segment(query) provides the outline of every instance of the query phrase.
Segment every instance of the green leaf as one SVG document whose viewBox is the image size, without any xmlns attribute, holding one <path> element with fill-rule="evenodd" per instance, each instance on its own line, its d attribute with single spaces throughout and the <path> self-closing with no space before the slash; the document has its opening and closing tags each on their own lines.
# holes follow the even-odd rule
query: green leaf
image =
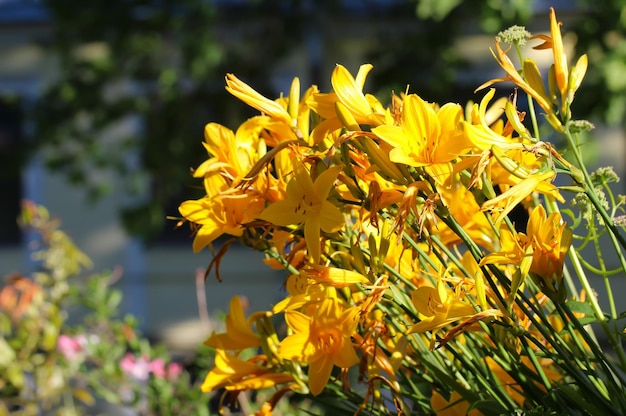
<svg viewBox="0 0 626 416">
<path fill-rule="evenodd" d="M 480 400 L 473 403 L 469 410 L 478 409 L 483 415 L 500 415 L 508 413 L 501 405 L 494 401 L 490 400 Z"/>
<path fill-rule="evenodd" d="M 598 320 L 591 305 L 587 302 L 575 301 L 567 301 L 566 306 L 574 313 L 585 315 L 577 318 L 579 323 L 582 325 L 586 325 L 598 321 Z"/>
<path fill-rule="evenodd" d="M 594 311 L 592 305 L 587 302 L 575 301 L 571 300 L 573 301 L 568 301 L 566 304 L 569 309 L 574 313 L 580 313 L 585 315 L 586 316 L 594 316 Z"/>
</svg>

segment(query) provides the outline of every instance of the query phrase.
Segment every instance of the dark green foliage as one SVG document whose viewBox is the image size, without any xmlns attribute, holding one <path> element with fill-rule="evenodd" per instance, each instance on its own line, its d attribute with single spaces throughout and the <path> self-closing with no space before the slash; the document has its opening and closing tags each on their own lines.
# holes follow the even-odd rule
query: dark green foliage
<svg viewBox="0 0 626 416">
<path fill-rule="evenodd" d="M 626 2 L 622 0 L 609 0 L 598 2 L 586 0 L 580 0 L 581 11 L 570 26 L 576 37 L 576 56 L 586 53 L 589 57 L 589 72 L 577 95 L 576 106 L 576 111 L 615 125 L 624 126 L 624 121 L 626 117 L 626 79 L 623 75 L 626 71 Z"/>
<path fill-rule="evenodd" d="M 309 51 L 311 39 L 320 41 L 319 57 L 309 57 L 307 73 L 287 74 L 309 79 L 324 89 L 328 88 L 328 79 L 320 79 L 326 55 L 341 36 L 344 24 L 361 22 L 368 27 L 362 33 L 366 60 L 375 65 L 366 87 L 370 92 L 403 92 L 408 85 L 425 99 L 436 102 L 478 100 L 473 90 L 487 78 L 473 79 L 471 69 L 455 42 L 463 37 L 483 33 L 494 34 L 512 25 L 532 24 L 538 30 L 548 29 L 548 10 L 536 10 L 534 1 L 514 0 L 416 0 L 392 2 L 365 1 L 357 7 L 338 2 L 276 1 L 220 2 L 217 9 L 215 3 L 202 0 L 97 0 L 86 7 L 79 1 L 45 0 L 55 27 L 47 45 L 58 58 L 60 73 L 35 105 L 36 142 L 46 148 L 47 164 L 84 189 L 95 200 L 120 186 L 135 197 L 120 209 L 126 229 L 150 242 L 176 224 L 165 216 L 177 216 L 177 203 L 203 195 L 186 168 L 194 168 L 207 157 L 200 145 L 205 124 L 218 119 L 232 127 L 255 112 L 224 92 L 224 75 L 230 71 L 271 98 L 280 94 L 271 87 L 272 77 L 280 60 L 295 51 Z M 620 74 L 626 58 L 622 1 L 615 0 L 593 5 L 581 13 L 559 12 L 559 18 L 578 34 L 577 54 L 590 53 L 589 75 L 582 88 L 595 93 L 579 92 L 576 104 L 578 115 L 593 114 L 615 123 L 626 115 L 626 87 Z M 121 130 L 115 126 L 124 120 L 136 128 Z"/>
</svg>

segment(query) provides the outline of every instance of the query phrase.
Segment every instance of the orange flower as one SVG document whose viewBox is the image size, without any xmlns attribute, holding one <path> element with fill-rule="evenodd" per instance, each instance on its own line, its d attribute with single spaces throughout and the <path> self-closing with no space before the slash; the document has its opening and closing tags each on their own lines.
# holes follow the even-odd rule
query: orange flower
<svg viewBox="0 0 626 416">
<path fill-rule="evenodd" d="M 12 320 L 17 321 L 26 313 L 29 308 L 37 307 L 43 298 L 43 291 L 40 285 L 28 278 L 17 275 L 10 278 L 11 282 L 0 290 L 0 311 L 10 316 Z"/>
</svg>

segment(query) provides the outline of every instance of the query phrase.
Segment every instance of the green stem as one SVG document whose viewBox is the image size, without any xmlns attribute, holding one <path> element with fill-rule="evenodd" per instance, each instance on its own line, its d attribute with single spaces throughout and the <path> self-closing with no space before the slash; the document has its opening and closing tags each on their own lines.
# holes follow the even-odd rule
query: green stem
<svg viewBox="0 0 626 416">
<path fill-rule="evenodd" d="M 600 274 L 602 277 L 606 288 L 609 305 L 611 316 L 613 320 L 617 319 L 617 313 L 615 305 L 614 298 L 610 282 L 609 281 L 599 241 L 599 237 L 596 232 L 595 222 L 589 225 L 589 229 L 591 236 L 591 240 L 593 244 L 599 264 Z"/>
<path fill-rule="evenodd" d="M 527 98 L 530 117 L 533 129 L 533 133 L 536 140 L 539 141 L 540 137 L 539 128 L 535 111 L 532 97 L 530 94 L 526 94 Z M 518 43 L 514 43 L 520 62 L 522 69 L 524 60 L 522 52 L 520 47 Z"/>
<path fill-rule="evenodd" d="M 588 280 L 582 265 L 579 260 L 578 255 L 576 251 L 573 246 L 570 246 L 568 253 L 574 269 L 575 270 L 581 284 L 588 297 L 590 303 L 594 312 L 596 319 L 601 322 L 605 322 L 605 317 L 603 312 L 598 302 L 597 297 L 594 292 L 592 287 Z"/>
<path fill-rule="evenodd" d="M 586 194 L 602 218 L 605 225 L 609 231 L 609 235 L 616 251 L 621 266 L 624 271 L 626 271 L 626 260 L 621 252 L 622 248 L 626 249 L 626 241 L 617 228 L 597 197 L 594 190 L 594 185 L 585 166 L 582 156 L 577 146 L 575 138 L 570 131 L 566 128 L 564 133 L 568 141 L 569 146 L 583 175 L 587 187 Z"/>
<path fill-rule="evenodd" d="M 566 127 L 565 133 L 569 146 L 583 175 L 586 187 L 585 192 L 601 217 L 607 230 L 622 270 L 626 272 L 626 260 L 621 250 L 626 248 L 626 241 L 617 228 L 596 195 L 594 185 L 586 168 L 581 154 L 577 146 L 576 139 Z M 599 317 L 597 313 L 601 311 L 594 296 L 591 296 L 594 311 L 609 341 L 617 355 L 622 369 L 626 369 L 626 354 L 620 341 L 616 338 L 616 334 L 609 327 L 604 316 Z M 570 246 L 570 256 L 582 273 L 582 268 L 574 250 Z M 584 288 L 590 296 L 593 293 L 590 287 Z M 613 303 L 611 291 L 607 293 L 610 297 L 609 301 Z M 587 279 L 585 277 L 584 281 L 589 286 Z"/>
</svg>

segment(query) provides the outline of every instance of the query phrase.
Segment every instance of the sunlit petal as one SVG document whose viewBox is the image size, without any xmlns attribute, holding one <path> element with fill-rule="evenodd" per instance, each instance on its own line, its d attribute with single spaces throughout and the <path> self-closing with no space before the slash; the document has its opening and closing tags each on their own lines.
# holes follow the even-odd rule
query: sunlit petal
<svg viewBox="0 0 626 416">
<path fill-rule="evenodd" d="M 260 219 L 271 222 L 276 225 L 283 226 L 298 224 L 302 223 L 304 221 L 304 217 L 301 213 L 297 211 L 297 202 L 291 199 L 288 199 L 276 202 L 265 208 L 259 216 Z"/>
<path fill-rule="evenodd" d="M 371 113 L 371 108 L 362 91 L 362 87 L 358 85 L 356 81 L 345 67 L 341 65 L 337 65 L 332 73 L 331 82 L 334 91 L 339 99 L 352 113 L 364 116 L 366 116 Z"/>
<path fill-rule="evenodd" d="M 322 355 L 320 360 L 317 361 L 310 364 L 308 369 L 309 385 L 312 394 L 315 396 L 319 395 L 324 389 L 330 376 L 333 366 L 332 356 L 328 355 Z"/>
<path fill-rule="evenodd" d="M 285 108 L 276 102 L 268 99 L 260 94 L 255 90 L 232 74 L 227 74 L 226 77 L 227 91 L 252 107 L 258 110 L 262 113 L 270 116 L 275 119 L 285 123 L 290 126 L 293 124 L 291 117 Z"/>
</svg>

